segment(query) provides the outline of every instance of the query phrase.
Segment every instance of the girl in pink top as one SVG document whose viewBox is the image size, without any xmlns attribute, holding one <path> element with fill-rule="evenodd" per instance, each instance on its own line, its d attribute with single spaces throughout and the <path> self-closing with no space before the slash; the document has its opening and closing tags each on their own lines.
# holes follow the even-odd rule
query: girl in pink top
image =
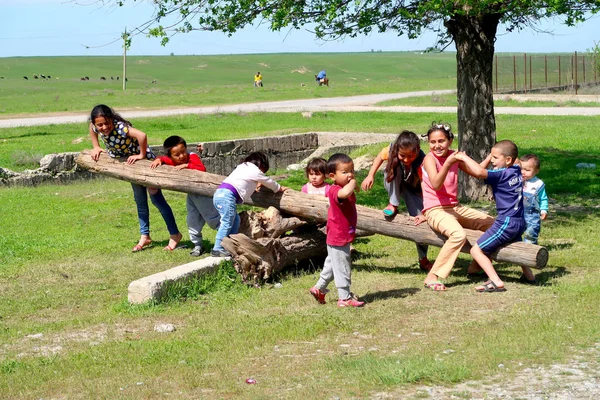
<svg viewBox="0 0 600 400">
<path fill-rule="evenodd" d="M 301 190 L 303 193 L 327 196 L 331 185 L 326 182 L 325 181 L 327 174 L 327 161 L 322 158 L 315 157 L 309 161 L 305 169 L 305 172 L 309 182 L 304 185 Z"/>
<path fill-rule="evenodd" d="M 493 224 L 494 218 L 482 212 L 460 205 L 457 197 L 458 189 L 458 168 L 465 170 L 462 164 L 456 157 L 456 152 L 450 149 L 454 136 L 448 124 L 437 124 L 433 123 L 427 133 L 430 150 L 423 162 L 421 169 L 423 198 L 424 198 L 423 215 L 416 218 L 417 225 L 426 220 L 430 227 L 448 238 L 442 248 L 432 268 L 425 279 L 424 284 L 426 288 L 436 291 L 446 290 L 445 286 L 440 280 L 448 277 L 461 249 L 466 241 L 466 234 L 463 228 L 485 231 Z"/>
</svg>

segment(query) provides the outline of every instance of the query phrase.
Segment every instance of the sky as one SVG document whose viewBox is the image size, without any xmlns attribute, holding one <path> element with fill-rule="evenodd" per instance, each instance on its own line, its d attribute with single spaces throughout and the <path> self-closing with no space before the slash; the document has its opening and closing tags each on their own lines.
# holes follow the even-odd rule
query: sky
<svg viewBox="0 0 600 400">
<path fill-rule="evenodd" d="M 126 7 L 116 7 L 94 0 L 0 0 L 0 57 L 41 56 L 122 55 L 123 51 L 121 36 L 125 29 L 129 31 L 149 20 L 153 13 L 152 0 L 126 0 Z M 160 40 L 139 35 L 133 37 L 129 55 L 195 55 L 300 52 L 343 52 L 394 51 L 420 51 L 435 44 L 435 34 L 428 32 L 413 40 L 390 33 L 348 38 L 342 41 L 317 41 L 312 33 L 305 30 L 291 30 L 283 32 L 271 32 L 264 25 L 246 28 L 230 37 L 218 32 L 194 32 L 176 35 L 166 47 L 160 46 Z M 558 20 L 547 20 L 538 25 L 540 29 L 553 32 L 553 35 L 535 32 L 530 29 L 509 33 L 500 27 L 497 35 L 496 52 L 517 52 L 540 53 L 586 51 L 600 43 L 599 16 L 595 16 L 586 22 L 575 27 L 566 27 Z M 456 48 L 452 45 L 447 50 L 453 52 Z"/>
</svg>

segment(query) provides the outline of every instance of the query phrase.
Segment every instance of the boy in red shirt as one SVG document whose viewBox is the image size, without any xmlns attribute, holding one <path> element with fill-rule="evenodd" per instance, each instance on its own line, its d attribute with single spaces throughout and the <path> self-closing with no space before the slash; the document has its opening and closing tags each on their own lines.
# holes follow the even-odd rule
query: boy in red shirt
<svg viewBox="0 0 600 400">
<path fill-rule="evenodd" d="M 354 167 L 353 160 L 345 154 L 338 153 L 331 156 L 327 163 L 327 169 L 330 177 L 334 182 L 328 192 L 329 204 L 327 224 L 327 237 L 326 241 L 328 254 L 318 282 L 310 291 L 311 295 L 321 304 L 325 304 L 325 296 L 328 292 L 327 286 L 333 279 L 338 290 L 338 307 L 362 307 L 365 303 L 361 301 L 350 291 L 351 281 L 351 262 L 350 247 L 355 237 L 357 218 L 355 190 L 359 191 L 354 175 Z"/>
<path fill-rule="evenodd" d="M 220 216 L 214 207 L 212 198 L 188 193 L 186 202 L 187 214 L 186 222 L 187 222 L 190 239 L 194 245 L 190 255 L 197 257 L 204 253 L 202 246 L 202 229 L 206 222 L 213 229 L 217 230 L 220 222 Z M 154 169 L 163 164 L 174 166 L 176 170 L 187 169 L 194 169 L 202 172 L 206 172 L 206 168 L 196 153 L 188 153 L 186 141 L 179 136 L 169 136 L 164 143 L 164 148 L 165 156 L 161 156 L 153 161 L 150 168 Z"/>
</svg>

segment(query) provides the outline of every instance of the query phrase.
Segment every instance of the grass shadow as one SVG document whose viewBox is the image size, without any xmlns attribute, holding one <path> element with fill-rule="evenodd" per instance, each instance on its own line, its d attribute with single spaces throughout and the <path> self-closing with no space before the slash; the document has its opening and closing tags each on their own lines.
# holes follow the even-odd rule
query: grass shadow
<svg viewBox="0 0 600 400">
<path fill-rule="evenodd" d="M 422 289 L 416 288 L 404 288 L 402 289 L 395 289 L 391 290 L 368 293 L 362 296 L 361 295 L 361 299 L 367 303 L 372 303 L 377 301 L 384 300 L 390 298 L 405 298 L 409 296 L 412 296 L 419 292 Z"/>
</svg>

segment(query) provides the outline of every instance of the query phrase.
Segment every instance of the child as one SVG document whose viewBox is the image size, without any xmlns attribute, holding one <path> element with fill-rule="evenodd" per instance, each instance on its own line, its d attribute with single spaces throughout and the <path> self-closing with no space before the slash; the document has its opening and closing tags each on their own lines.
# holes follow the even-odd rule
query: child
<svg viewBox="0 0 600 400">
<path fill-rule="evenodd" d="M 437 124 L 433 123 L 427 133 L 430 151 L 424 159 L 421 170 L 422 176 L 423 206 L 423 216 L 417 216 L 414 221 L 417 225 L 426 219 L 432 229 L 442 234 L 448 238 L 441 249 L 435 262 L 425 279 L 424 287 L 436 291 L 443 291 L 447 288 L 440 280 L 448 277 L 461 249 L 466 241 L 466 235 L 464 228 L 486 231 L 494 223 L 494 218 L 482 212 L 460 205 L 458 199 L 458 168 L 465 169 L 458 162 L 455 151 L 450 149 L 454 136 L 448 124 Z"/>
<path fill-rule="evenodd" d="M 258 73 L 254 76 L 254 87 L 263 87 L 262 78 L 262 76 L 260 72 L 256 72 Z"/>
<path fill-rule="evenodd" d="M 103 104 L 93 107 L 90 118 L 89 132 L 93 146 L 91 154 L 92 159 L 97 161 L 104 150 L 100 147 L 98 137 L 103 141 L 107 152 L 110 157 L 127 157 L 127 164 L 133 164 L 138 160 L 147 159 L 152 160 L 156 157 L 147 145 L 147 137 L 145 133 L 132 127 L 131 123 L 123 118 L 109 107 Z M 182 234 L 179 231 L 171 208 L 165 199 L 160 189 L 145 187 L 135 183 L 131 183 L 137 208 L 141 236 L 139 242 L 133 247 L 132 252 L 138 252 L 151 245 L 149 211 L 147 200 L 148 192 L 153 204 L 157 207 L 164 219 L 170 234 L 169 244 L 163 250 L 174 250 L 182 238 Z"/>
<path fill-rule="evenodd" d="M 546 220 L 548 213 L 548 198 L 545 189 L 545 184 L 536 176 L 539 172 L 540 166 L 540 160 L 535 154 L 527 154 L 520 158 L 522 176 L 524 181 L 523 188 L 523 197 L 525 220 L 527 227 L 522 240 L 529 243 L 538 244 L 538 238 L 541 227 L 541 220 Z M 520 278 L 521 282 L 529 284 L 536 284 L 537 282 L 530 268 L 523 266 L 523 274 Z"/>
<path fill-rule="evenodd" d="M 206 222 L 213 229 L 217 229 L 219 225 L 220 217 L 213 205 L 212 198 L 203 196 L 196 194 L 188 194 L 186 199 L 187 217 L 187 222 L 190 239 L 194 245 L 190 255 L 196 257 L 200 256 L 204 252 L 202 246 L 202 229 Z M 150 167 L 153 169 L 163 164 L 174 166 L 176 170 L 186 169 L 191 169 L 206 172 L 206 168 L 196 153 L 188 153 L 186 141 L 179 136 L 169 136 L 164 143 L 164 151 L 166 155 L 158 158 L 154 160 Z"/>
<path fill-rule="evenodd" d="M 386 217 L 392 217 L 397 213 L 397 209 L 400 202 L 400 196 L 404 199 L 409 215 L 413 217 L 420 215 L 423 208 L 423 198 L 419 170 L 425 156 L 424 152 L 420 148 L 420 140 L 414 132 L 404 130 L 393 143 L 381 150 L 375 159 L 367 176 L 361 184 L 361 188 L 366 191 L 372 188 L 375 175 L 383 162 L 387 160 L 384 176 L 384 186 L 389 195 L 389 205 L 382 211 Z M 416 244 L 419 260 L 419 268 L 427 273 L 434 265 L 428 260 L 427 255 L 428 246 Z"/>
<path fill-rule="evenodd" d="M 523 207 L 523 179 L 520 167 L 517 162 L 518 148 L 512 141 L 504 140 L 494 145 L 489 156 L 480 165 L 473 160 L 464 153 L 460 153 L 455 156 L 465 167 L 465 172 L 476 177 L 485 179 L 485 183 L 492 187 L 498 215 L 491 228 L 485 231 L 472 247 L 470 253 L 490 279 L 475 289 L 479 292 L 502 292 L 506 290 L 502 281 L 497 274 L 488 255 L 495 251 L 502 245 L 519 240 L 526 228 Z M 493 170 L 484 169 L 491 162 Z"/>
<path fill-rule="evenodd" d="M 354 175 L 354 165 L 352 159 L 344 154 L 338 153 L 331 156 L 327 162 L 329 176 L 334 182 L 328 193 L 329 203 L 327 226 L 327 237 L 326 241 L 328 254 L 318 281 L 316 285 L 309 290 L 310 294 L 321 304 L 325 304 L 325 296 L 328 292 L 327 286 L 333 279 L 338 290 L 338 307 L 360 307 L 364 305 L 350 290 L 351 282 L 351 264 L 350 245 L 355 238 L 357 218 L 355 190 L 359 190 Z"/>
<path fill-rule="evenodd" d="M 239 229 L 240 218 L 237 212 L 237 204 L 240 204 L 248 200 L 259 185 L 265 186 L 275 192 L 282 192 L 286 189 L 270 178 L 265 175 L 269 168 L 269 162 L 267 156 L 261 152 L 253 152 L 243 160 L 227 178 L 225 178 L 214 194 L 213 201 L 215 207 L 220 216 L 220 225 L 217 232 L 213 249 L 210 254 L 215 257 L 229 257 L 230 255 L 221 245 L 222 239 L 229 235 L 237 233 Z"/>
<path fill-rule="evenodd" d="M 301 190 L 303 193 L 327 196 L 329 189 L 332 186 L 325 182 L 327 174 L 327 161 L 322 158 L 314 158 L 309 161 L 305 169 L 305 172 L 309 182 L 304 185 Z"/>
</svg>

